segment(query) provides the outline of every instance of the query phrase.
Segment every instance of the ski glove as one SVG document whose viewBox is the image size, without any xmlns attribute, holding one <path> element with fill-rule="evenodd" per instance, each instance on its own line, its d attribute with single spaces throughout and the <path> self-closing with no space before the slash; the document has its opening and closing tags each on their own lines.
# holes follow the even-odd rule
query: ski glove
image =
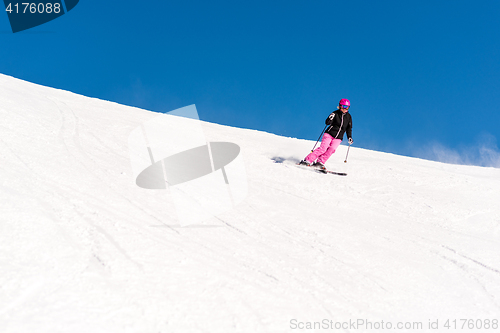
<svg viewBox="0 0 500 333">
<path fill-rule="evenodd" d="M 353 144 L 353 139 L 351 138 L 348 139 L 349 144 Z"/>
</svg>

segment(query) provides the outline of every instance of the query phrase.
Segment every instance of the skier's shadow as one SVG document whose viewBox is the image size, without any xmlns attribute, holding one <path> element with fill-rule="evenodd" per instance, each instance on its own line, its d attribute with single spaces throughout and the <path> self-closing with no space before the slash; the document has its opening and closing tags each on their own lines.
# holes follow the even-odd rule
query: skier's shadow
<svg viewBox="0 0 500 333">
<path fill-rule="evenodd" d="M 292 157 L 288 157 L 288 158 L 276 156 L 274 157 L 271 158 L 271 159 L 274 163 L 283 164 L 287 162 L 292 162 L 290 163 L 296 164 L 300 161 L 299 159 Z"/>
</svg>

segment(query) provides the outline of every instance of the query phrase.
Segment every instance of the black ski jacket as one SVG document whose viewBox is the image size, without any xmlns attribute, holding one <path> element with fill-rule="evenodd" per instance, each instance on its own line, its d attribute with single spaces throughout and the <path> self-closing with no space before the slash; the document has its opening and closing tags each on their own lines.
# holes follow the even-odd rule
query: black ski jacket
<svg viewBox="0 0 500 333">
<path fill-rule="evenodd" d="M 330 125 L 325 132 L 331 135 L 333 138 L 343 140 L 344 133 L 346 132 L 348 138 L 352 138 L 352 118 L 349 112 L 344 113 L 340 110 L 336 110 L 329 115 L 325 122 L 326 125 Z"/>
</svg>

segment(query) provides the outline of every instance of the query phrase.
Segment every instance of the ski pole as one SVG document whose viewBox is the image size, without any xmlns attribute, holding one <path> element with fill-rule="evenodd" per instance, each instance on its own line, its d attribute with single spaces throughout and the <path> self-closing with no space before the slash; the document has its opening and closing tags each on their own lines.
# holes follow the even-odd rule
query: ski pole
<svg viewBox="0 0 500 333">
<path fill-rule="evenodd" d="M 325 125 L 325 127 L 321 133 L 312 150 L 310 151 L 313 152 L 315 148 L 321 137 L 325 131 L 328 125 Z"/>
<path fill-rule="evenodd" d="M 351 144 L 349 144 L 346 156 L 344 163 L 347 163 L 347 159 L 349 152 L 349 151 Z"/>
</svg>

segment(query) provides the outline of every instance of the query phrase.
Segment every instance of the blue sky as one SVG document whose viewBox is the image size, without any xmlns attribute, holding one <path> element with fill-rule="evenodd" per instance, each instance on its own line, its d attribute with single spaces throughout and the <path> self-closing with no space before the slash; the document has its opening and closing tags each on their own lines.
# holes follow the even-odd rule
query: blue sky
<svg viewBox="0 0 500 333">
<path fill-rule="evenodd" d="M 110 1 L 82 0 L 71 12 L 51 22 L 24 32 L 12 34 L 6 13 L 0 16 L 0 73 L 40 84 L 155 111 L 164 112 L 195 103 L 201 119 L 231 126 L 261 130 L 286 136 L 316 140 L 324 126 L 324 120 L 342 98 L 351 99 L 354 125 L 353 134 L 355 146 L 406 155 L 457 162 L 499 166 L 500 108 L 500 1 L 262 1 Z"/>
</svg>

